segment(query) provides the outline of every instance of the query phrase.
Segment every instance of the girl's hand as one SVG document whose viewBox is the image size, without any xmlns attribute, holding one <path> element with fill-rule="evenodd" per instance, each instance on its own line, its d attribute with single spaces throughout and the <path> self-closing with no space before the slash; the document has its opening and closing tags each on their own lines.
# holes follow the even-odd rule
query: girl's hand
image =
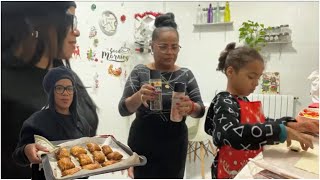
<svg viewBox="0 0 320 180">
<path fill-rule="evenodd" d="M 191 110 L 192 110 L 193 103 L 190 99 L 189 96 L 184 96 L 180 97 L 180 102 L 176 104 L 177 106 L 177 110 L 178 108 L 179 113 L 181 116 L 185 116 L 189 115 Z"/>
<path fill-rule="evenodd" d="M 139 91 L 140 95 L 141 103 L 147 108 L 149 108 L 149 106 L 147 102 L 147 101 L 151 101 L 155 100 L 155 94 L 156 96 L 155 88 L 149 84 L 146 84 L 142 85 Z"/>
<path fill-rule="evenodd" d="M 130 167 L 128 170 L 128 177 L 131 177 L 129 178 L 134 179 L 134 171 L 133 173 L 134 168 L 133 170 L 134 167 Z"/>
<path fill-rule="evenodd" d="M 45 147 L 41 145 L 33 143 L 34 144 L 27 144 L 24 149 L 24 152 L 28 159 L 30 163 L 34 164 L 38 164 L 41 163 L 41 159 L 37 156 L 37 152 L 40 151 L 49 152 L 49 150 Z"/>
<path fill-rule="evenodd" d="M 313 146 L 313 138 L 312 136 L 307 134 L 301 133 L 289 127 L 286 127 L 287 131 L 287 146 L 289 147 L 291 144 L 291 140 L 295 140 L 300 142 L 301 148 L 306 151 L 307 151 L 310 146 L 311 149 L 315 148 Z"/>
<path fill-rule="evenodd" d="M 302 132 L 307 132 L 315 134 L 318 134 L 319 132 L 319 121 L 303 121 L 301 122 L 289 122 L 288 121 L 287 126 L 297 131 Z"/>
</svg>

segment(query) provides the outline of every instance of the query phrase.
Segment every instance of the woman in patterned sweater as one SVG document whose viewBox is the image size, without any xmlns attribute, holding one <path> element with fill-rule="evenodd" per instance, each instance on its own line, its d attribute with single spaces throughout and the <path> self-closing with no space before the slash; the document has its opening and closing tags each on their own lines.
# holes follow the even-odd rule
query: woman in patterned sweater
<svg viewBox="0 0 320 180">
<path fill-rule="evenodd" d="M 228 78 L 227 90 L 216 95 L 211 104 L 208 110 L 205 125 L 205 130 L 208 134 L 213 136 L 214 144 L 218 147 L 219 151 L 212 165 L 212 178 L 234 178 L 237 174 L 247 162 L 249 158 L 252 158 L 262 151 L 262 146 L 283 143 L 286 139 L 289 145 L 292 139 L 299 141 L 303 149 L 313 148 L 312 137 L 297 131 L 304 131 L 319 132 L 319 127 L 313 124 L 307 123 L 296 123 L 294 119 L 290 117 L 284 117 L 276 120 L 265 118 L 263 114 L 260 100 L 252 103 L 245 97 L 253 92 L 258 84 L 258 81 L 264 70 L 264 63 L 263 59 L 257 51 L 248 47 L 239 47 L 235 48 L 235 43 L 230 43 L 222 53 L 221 53 L 217 70 L 224 72 Z"/>
<path fill-rule="evenodd" d="M 156 28 L 152 35 L 152 50 L 154 54 L 154 62 L 146 65 L 137 65 L 133 70 L 127 80 L 123 94 L 119 104 L 119 111 L 122 116 L 128 116 L 136 112 L 136 117 L 131 126 L 129 135 L 128 144 L 134 151 L 147 157 L 147 162 L 146 166 L 134 168 L 134 178 L 171 178 L 169 179 L 183 178 L 187 153 L 188 135 L 188 130 L 185 121 L 187 115 L 194 117 L 202 117 L 204 114 L 204 107 L 196 80 L 193 74 L 189 69 L 180 67 L 175 64 L 180 47 L 179 44 L 179 37 L 176 24 L 172 12 L 156 17 L 155 24 Z M 180 115 L 185 116 L 181 122 L 174 122 L 170 120 L 171 99 L 173 88 L 175 82 L 182 82 L 186 84 L 186 96 L 183 97 L 179 107 Z M 149 76 L 150 70 L 156 70 L 161 71 L 162 89 L 162 99 L 163 109 L 160 111 L 151 111 L 148 106 L 147 101 L 154 101 L 155 95 L 154 88 L 149 83 Z"/>
</svg>

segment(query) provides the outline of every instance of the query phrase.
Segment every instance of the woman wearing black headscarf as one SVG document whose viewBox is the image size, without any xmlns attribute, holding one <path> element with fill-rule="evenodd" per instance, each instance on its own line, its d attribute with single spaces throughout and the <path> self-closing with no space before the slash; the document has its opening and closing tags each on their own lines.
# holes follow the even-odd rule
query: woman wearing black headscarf
<svg viewBox="0 0 320 180">
<path fill-rule="evenodd" d="M 45 147 L 35 144 L 34 135 L 39 135 L 44 137 L 51 141 L 74 139 L 90 136 L 91 127 L 85 119 L 81 118 L 78 112 L 78 94 L 75 85 L 75 80 L 73 76 L 72 70 L 62 66 L 59 67 L 50 69 L 44 78 L 43 83 L 43 87 L 47 95 L 47 106 L 42 110 L 36 112 L 32 115 L 24 122 L 21 130 L 19 142 L 13 154 L 14 161 L 22 166 L 28 166 L 31 162 L 33 170 L 32 179 L 45 179 L 43 170 L 39 170 L 38 164 L 41 163 L 41 159 L 36 155 L 38 150 L 46 151 Z"/>
</svg>

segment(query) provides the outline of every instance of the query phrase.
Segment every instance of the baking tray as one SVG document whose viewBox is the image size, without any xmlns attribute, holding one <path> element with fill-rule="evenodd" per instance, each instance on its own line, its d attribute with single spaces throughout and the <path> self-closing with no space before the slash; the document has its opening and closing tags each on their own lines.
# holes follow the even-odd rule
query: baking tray
<svg viewBox="0 0 320 180">
<path fill-rule="evenodd" d="M 113 149 L 119 151 L 124 156 L 122 161 L 119 162 L 106 167 L 99 168 L 94 170 L 87 170 L 83 169 L 76 173 L 72 175 L 61 177 L 61 172 L 59 168 L 53 165 L 56 164 L 55 153 L 51 153 L 40 156 L 42 157 L 42 164 L 44 171 L 45 176 L 47 180 L 64 180 L 81 178 L 101 174 L 113 172 L 128 169 L 129 167 L 140 166 L 144 166 L 147 162 L 147 158 L 142 155 L 138 155 L 135 153 L 127 146 L 118 141 L 114 137 L 110 136 L 106 138 L 102 137 L 86 137 L 74 140 L 59 141 L 55 141 L 51 142 L 51 143 L 60 147 L 69 147 L 76 145 L 80 145 L 85 146 L 83 145 L 89 142 L 95 142 L 101 145 L 105 145 L 105 144 L 109 145 Z"/>
</svg>

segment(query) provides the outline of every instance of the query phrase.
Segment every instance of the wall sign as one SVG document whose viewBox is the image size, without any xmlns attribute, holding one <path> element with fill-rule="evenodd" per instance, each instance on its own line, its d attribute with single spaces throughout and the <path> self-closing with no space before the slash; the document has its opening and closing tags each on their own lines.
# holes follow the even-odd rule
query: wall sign
<svg viewBox="0 0 320 180">
<path fill-rule="evenodd" d="M 106 51 L 102 51 L 102 59 L 106 59 L 108 61 L 123 62 L 127 62 L 129 60 L 130 54 L 130 48 L 125 47 L 121 47 L 120 49 L 111 48 L 107 48 Z"/>
</svg>

